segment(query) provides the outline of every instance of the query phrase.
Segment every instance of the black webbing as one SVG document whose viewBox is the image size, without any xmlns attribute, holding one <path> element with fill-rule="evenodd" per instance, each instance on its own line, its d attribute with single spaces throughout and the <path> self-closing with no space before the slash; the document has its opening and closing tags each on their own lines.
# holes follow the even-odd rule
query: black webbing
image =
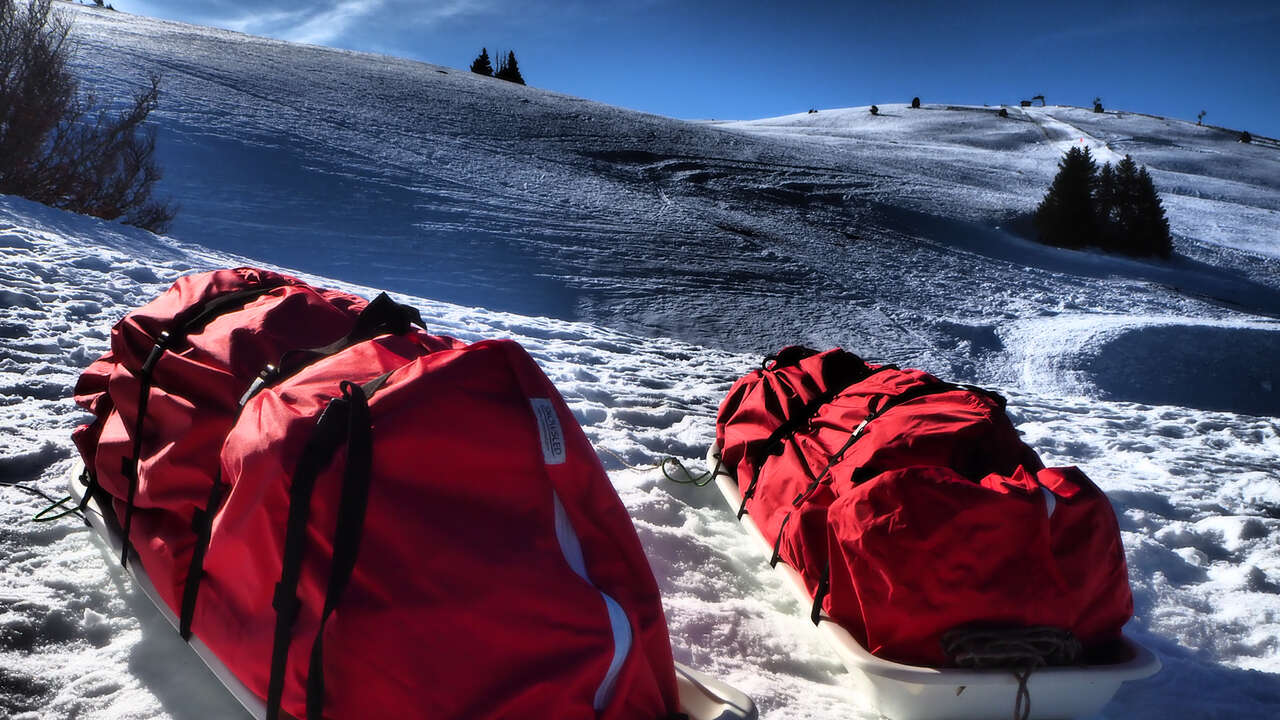
<svg viewBox="0 0 1280 720">
<path fill-rule="evenodd" d="M 323 646 L 324 629 L 331 614 L 340 601 L 354 568 L 362 534 L 371 476 L 372 453 L 370 420 L 365 390 L 350 383 L 343 383 L 344 398 L 351 404 L 348 416 L 347 451 L 339 511 L 333 542 L 332 566 L 321 619 L 312 647 L 307 679 L 306 712 L 308 720 L 321 720 L 324 703 Z"/>
<path fill-rule="evenodd" d="M 141 457 L 143 428 L 152 382 L 154 367 L 167 347 L 171 336 L 168 330 L 160 333 L 154 346 L 140 369 L 138 376 L 140 381 L 132 446 L 130 456 L 122 458 L 121 472 L 129 482 L 127 491 L 121 557 L 121 567 L 127 567 L 128 558 L 132 548 L 131 539 L 131 529 L 135 507 L 135 498 L 139 483 L 139 461 Z"/>
<path fill-rule="evenodd" d="M 344 336 L 326 345 L 313 348 L 289 350 L 276 363 L 265 367 L 238 401 L 241 408 L 255 395 L 263 389 L 298 372 L 310 364 L 338 353 L 354 345 L 385 334 L 402 335 L 408 333 L 413 324 L 425 329 L 425 324 L 418 310 L 412 306 L 396 303 L 385 293 L 381 293 L 361 311 L 350 331 Z"/>
<path fill-rule="evenodd" d="M 789 521 L 792 513 L 788 512 L 781 523 L 772 551 L 770 562 L 771 567 L 775 567 L 780 560 L 780 548 L 786 525 Z"/>
<path fill-rule="evenodd" d="M 766 370 L 774 370 L 794 365 L 806 358 L 819 354 L 820 351 L 806 347 L 797 345 L 785 347 L 777 353 L 766 356 L 762 361 L 761 367 Z"/>
<path fill-rule="evenodd" d="M 830 589 L 830 558 L 824 567 L 816 589 L 811 610 L 811 620 L 815 625 L 819 624 L 822 611 L 822 604 Z"/>
<path fill-rule="evenodd" d="M 780 526 L 774 546 L 771 565 L 775 566 L 780 559 L 780 548 L 786 525 L 795 509 L 799 509 L 809 499 L 847 452 L 863 434 L 866 427 L 874 420 L 893 408 L 924 396 L 960 390 L 978 393 L 996 400 L 1003 407 L 1004 398 L 996 393 L 975 386 L 941 382 L 937 382 L 913 387 L 897 395 L 881 395 L 873 397 L 869 404 L 868 413 L 860 424 L 854 428 L 846 442 L 830 457 L 827 464 L 821 473 L 811 481 L 807 488 L 792 500 L 793 510 L 788 512 Z"/>
<path fill-rule="evenodd" d="M 305 362 L 294 367 L 294 372 L 309 363 L 335 353 L 355 343 L 386 332 L 406 333 L 411 322 L 422 326 L 423 322 L 417 310 L 409 306 L 394 303 L 384 292 L 371 302 L 357 319 L 356 326 L 348 335 L 329 345 L 302 352 L 312 353 Z M 204 510 L 197 512 L 193 524 L 197 539 L 184 588 L 180 620 L 180 633 L 184 640 L 190 640 L 195 607 L 203 574 L 203 564 L 211 534 L 211 525 L 227 487 L 221 483 L 220 467 Z M 240 399 L 238 413 L 256 392 L 283 377 L 274 366 L 268 366 Z M 364 385 L 365 396 L 370 396 L 391 376 L 389 372 Z"/>
<path fill-rule="evenodd" d="M 184 587 L 179 626 L 179 632 L 184 641 L 190 641 L 192 625 L 197 597 L 204 573 L 203 564 L 210 541 L 212 522 L 229 487 L 221 481 L 221 469 L 219 468 L 212 485 L 205 507 L 194 514 L 192 527 L 197 536 Z"/>
<path fill-rule="evenodd" d="M 139 483 L 139 464 L 141 456 L 143 428 L 155 367 L 164 352 L 192 332 L 206 325 L 218 316 L 237 310 L 253 300 L 280 287 L 280 282 L 240 290 L 217 297 L 202 305 L 189 308 L 174 318 L 173 326 L 159 334 L 153 347 L 138 373 L 140 385 L 131 456 L 122 459 L 121 471 L 129 483 L 127 492 L 122 546 L 121 565 L 127 567 L 128 557 L 132 548 L 130 536 L 135 506 L 135 498 Z M 90 487 L 83 496 L 88 499 L 96 489 L 97 483 L 96 475 L 90 473 Z"/>
<path fill-rule="evenodd" d="M 291 634 L 300 605 L 296 592 L 300 576 L 306 529 L 310 513 L 310 502 L 317 477 L 331 461 L 348 427 L 348 401 L 344 398 L 334 398 L 324 410 L 304 448 L 291 480 L 288 518 L 286 527 L 281 576 L 274 590 L 272 604 L 276 614 L 266 712 L 266 720 L 278 720 Z"/>
<path fill-rule="evenodd" d="M 279 720 L 292 628 L 301 605 L 296 596 L 312 495 L 317 477 L 330 462 L 345 438 L 347 450 L 338 515 L 332 547 L 332 566 L 319 626 L 312 646 L 306 686 L 306 709 L 308 720 L 319 720 L 322 716 L 324 697 L 323 659 L 323 633 L 329 617 L 339 603 L 353 571 L 362 534 L 372 468 L 372 442 L 368 398 L 382 386 L 392 373 L 388 372 L 362 386 L 347 382 L 341 383 L 342 397 L 333 399 L 323 413 L 305 447 L 292 480 L 281 578 L 275 589 L 272 606 L 277 610 L 267 702 L 267 720 Z"/>
<path fill-rule="evenodd" d="M 825 392 L 813 398 L 798 412 L 778 426 L 755 451 L 752 456 L 753 475 L 744 493 L 736 516 L 740 519 L 746 512 L 746 503 L 755 493 L 762 467 L 769 457 L 775 454 L 776 449 L 780 450 L 783 441 L 808 424 L 825 405 L 846 389 L 881 371 L 898 368 L 892 365 L 885 365 L 860 374 L 830 388 Z"/>
<path fill-rule="evenodd" d="M 967 391 L 986 396 L 993 399 L 1004 408 L 1004 398 L 998 394 L 979 387 L 945 382 L 936 382 L 912 387 L 897 395 L 883 395 L 874 397 L 869 404 L 869 411 L 865 418 L 851 433 L 847 441 L 830 458 L 825 468 L 810 484 L 808 488 L 793 500 L 793 506 L 798 507 L 806 501 L 829 474 L 833 467 L 841 461 L 848 450 L 863 436 L 863 432 L 870 422 L 885 414 L 889 410 L 906 403 L 926 396 L 955 391 Z"/>
</svg>

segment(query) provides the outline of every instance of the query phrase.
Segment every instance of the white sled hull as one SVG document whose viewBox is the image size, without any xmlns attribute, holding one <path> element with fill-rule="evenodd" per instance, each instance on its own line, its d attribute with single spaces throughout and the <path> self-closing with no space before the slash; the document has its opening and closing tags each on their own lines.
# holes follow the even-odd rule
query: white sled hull
<svg viewBox="0 0 1280 720">
<path fill-rule="evenodd" d="M 680 711 L 688 715 L 691 720 L 756 720 L 758 714 L 753 702 L 748 696 L 723 682 L 687 667 L 680 663 L 676 664 Z M 264 720 L 266 716 L 265 702 L 244 685 L 198 637 L 192 636 L 190 646 L 218 680 L 237 700 L 250 716 L 258 720 Z M 127 570 L 138 586 L 177 633 L 179 619 L 162 599 L 136 555 L 131 555 Z M 91 498 L 86 507 L 86 518 L 94 534 L 109 550 L 110 557 L 119 558 L 122 550 L 121 536 L 104 520 L 97 502 Z M 77 464 L 70 474 L 70 492 L 78 503 L 86 490 L 79 480 L 83 467 Z"/>
<path fill-rule="evenodd" d="M 870 707 L 890 720 L 985 720 L 1012 715 L 1019 684 L 1011 671 L 997 670 L 940 669 L 896 663 L 873 656 L 842 627 L 823 612 L 817 628 L 846 666 L 859 693 Z M 1130 661 L 1107 665 L 1041 668 L 1032 673 L 1027 684 L 1031 699 L 1031 719 L 1049 720 L 1096 715 L 1126 681 L 1145 678 L 1157 673 L 1162 665 L 1152 652 L 1127 636 L 1123 640 L 1132 652 Z M 719 448 L 713 444 L 708 453 L 708 466 L 717 469 L 716 485 L 734 513 L 742 500 L 735 477 L 719 465 Z M 781 561 L 774 568 L 807 612 L 813 601 L 799 572 Z M 740 520 L 767 560 L 772 556 L 773 548 L 747 513 Z"/>
</svg>

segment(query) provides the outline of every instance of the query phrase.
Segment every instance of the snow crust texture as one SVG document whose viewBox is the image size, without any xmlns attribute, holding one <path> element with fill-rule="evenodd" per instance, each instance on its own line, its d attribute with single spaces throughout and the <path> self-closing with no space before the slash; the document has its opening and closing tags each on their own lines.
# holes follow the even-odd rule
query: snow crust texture
<svg viewBox="0 0 1280 720">
<path fill-rule="evenodd" d="M 843 669 L 712 489 L 671 484 L 654 470 L 630 469 L 672 454 L 696 470 L 713 436 L 713 414 L 732 381 L 784 344 L 830 345 L 1000 389 L 1021 432 L 1049 463 L 1079 465 L 1107 492 L 1120 519 L 1137 608 L 1128 632 L 1157 652 L 1166 669 L 1149 680 L 1127 684 L 1105 711 L 1105 718 L 1280 718 L 1280 245 L 1280 152 L 1265 144 L 1241 145 L 1221 130 L 1130 113 L 1095 114 L 1073 108 L 1011 108 L 1009 120 L 987 107 L 880 104 L 877 117 L 858 107 L 742 123 L 684 123 L 398 59 L 301 46 L 115 13 L 76 10 L 81 72 L 105 93 L 135 88 L 150 68 L 167 75 L 159 120 L 168 187 L 184 207 L 170 239 L 0 196 L 0 718 L 235 718 L 239 710 L 103 550 L 73 521 L 30 523 L 45 501 L 29 490 L 60 496 L 75 456 L 68 433 L 85 418 L 69 400 L 79 371 L 106 349 L 110 325 L 187 272 L 247 264 L 267 265 L 368 296 L 383 288 L 421 309 L 432 329 L 468 340 L 505 336 L 523 343 L 558 386 L 595 445 L 635 523 L 663 592 L 676 658 L 725 679 L 755 697 L 765 719 L 874 717 L 850 689 Z M 1151 168 L 1178 238 L 1173 262 L 1147 262 L 1040 247 L 1016 233 L 1047 185 L 1063 147 L 1084 142 L 1103 160 L 1128 153 Z"/>
</svg>

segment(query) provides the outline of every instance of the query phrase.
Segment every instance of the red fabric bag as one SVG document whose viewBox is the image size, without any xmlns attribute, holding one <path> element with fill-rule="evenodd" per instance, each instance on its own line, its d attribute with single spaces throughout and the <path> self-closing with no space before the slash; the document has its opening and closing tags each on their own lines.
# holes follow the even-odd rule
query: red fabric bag
<svg viewBox="0 0 1280 720">
<path fill-rule="evenodd" d="M 943 466 L 918 466 L 883 473 L 843 493 L 829 508 L 830 586 L 824 609 L 873 654 L 909 664 L 940 666 L 950 662 L 940 641 L 949 630 L 967 627 L 1052 627 L 1068 629 L 1087 649 L 1110 646 L 1132 613 L 1132 601 L 1118 527 L 1105 495 L 1076 468 L 1053 468 L 1033 474 L 1019 467 L 1011 477 L 990 474 L 978 484 Z M 1051 497 L 1040 489 L 1054 487 Z"/>
<path fill-rule="evenodd" d="M 933 665 L 946 664 L 940 636 L 948 629 L 966 625 L 1045 625 L 1067 629 L 1087 643 L 1102 644 L 1116 637 L 1133 609 L 1115 517 L 1104 496 L 1075 468 L 1046 470 L 1032 449 L 1022 443 L 1004 412 L 1004 398 L 978 388 L 948 383 L 920 371 L 865 364 L 862 372 L 847 369 L 837 382 L 823 375 L 815 357 L 842 357 L 836 350 L 806 356 L 808 361 L 756 371 L 739 380 L 721 406 L 716 423 L 723 462 L 738 480 L 745 510 L 768 539 L 775 540 L 774 563 L 784 561 L 799 571 L 815 599 L 814 618 L 823 608 L 874 653 L 893 660 Z M 1062 495 L 1063 514 L 1050 525 L 1026 508 L 1041 496 L 1038 479 Z M 1039 582 L 1035 573 L 1014 571 L 1022 566 L 1049 569 L 1056 582 Z M 809 403 L 797 401 L 794 388 L 826 387 L 824 392 L 808 392 Z M 1015 614 L 1009 606 L 1025 601 L 1039 609 Z"/>
<path fill-rule="evenodd" d="M 201 477 L 205 493 L 216 477 L 227 489 L 213 506 L 205 551 L 189 523 L 199 495 L 135 511 L 133 539 L 143 566 L 153 578 L 175 564 L 147 547 L 195 544 L 200 591 L 192 603 L 190 628 L 246 686 L 266 700 L 270 717 L 279 712 L 302 718 L 403 717 L 480 718 L 533 717 L 663 719 L 678 709 L 675 674 L 658 588 L 625 509 L 568 407 L 526 352 L 508 340 L 467 345 L 410 328 L 360 339 L 361 318 L 379 301 L 331 305 L 348 313 L 345 322 L 330 322 L 326 349 L 305 336 L 290 355 L 290 370 L 254 384 L 259 367 L 241 375 L 229 410 L 208 415 L 224 435 Z M 112 418 L 137 382 L 117 398 L 105 377 L 139 368 L 137 350 L 123 369 L 114 349 L 81 382 L 83 405 L 101 415 L 76 435 L 89 467 L 110 468 L 111 460 L 98 462 Z M 226 326 L 222 342 L 232 345 L 267 326 L 209 322 L 199 342 L 218 343 L 209 333 Z M 142 462 L 135 499 L 165 497 L 167 479 Z M 189 389 L 160 359 L 155 379 L 167 394 L 190 398 Z M 171 447 L 170 425 L 147 418 L 147 446 Z M 114 498 L 122 525 L 124 484 L 115 478 L 96 491 Z M 175 582 L 166 601 L 179 613 L 180 589 Z M 186 278 L 171 293 L 200 282 Z M 121 326 L 146 325 L 130 317 Z M 144 510 L 159 520 L 142 522 Z M 198 411 L 190 423 L 207 421 Z"/>
<path fill-rule="evenodd" d="M 158 298 L 129 314 L 112 329 L 110 351 L 87 368 L 76 385 L 76 402 L 96 416 L 72 435 L 95 482 L 109 493 L 129 542 L 142 559 L 152 581 L 166 602 L 177 611 L 186 592 L 187 571 L 198 534 L 193 527 L 203 509 L 216 502 L 218 454 L 237 414 L 241 397 L 267 367 L 295 364 L 309 357 L 306 352 L 341 340 L 354 330 L 369 302 L 339 291 L 317 289 L 295 278 L 251 267 L 184 276 Z M 414 335 L 423 346 L 436 349 L 453 346 L 456 341 L 420 333 Z M 375 324 L 361 330 L 365 336 L 386 326 Z"/>
</svg>

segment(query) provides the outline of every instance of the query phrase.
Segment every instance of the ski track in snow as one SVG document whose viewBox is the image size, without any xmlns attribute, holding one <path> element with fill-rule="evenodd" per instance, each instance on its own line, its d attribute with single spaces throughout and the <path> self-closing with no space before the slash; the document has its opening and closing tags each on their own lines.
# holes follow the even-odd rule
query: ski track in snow
<svg viewBox="0 0 1280 720">
<path fill-rule="evenodd" d="M 1280 717 L 1280 337 L 1280 163 L 1269 148 L 1240 146 L 1215 129 L 1143 116 L 1065 108 L 1010 108 L 1011 120 L 998 122 L 995 108 L 883 105 L 880 117 L 858 107 L 742 123 L 681 123 L 407 61 L 263 40 L 222 31 L 78 9 L 76 30 L 89 48 L 78 69 L 115 91 L 133 86 L 148 66 L 168 73 L 159 117 L 172 189 L 186 207 L 174 240 L 0 196 L 0 479 L 61 495 L 75 454 L 68 433 L 85 418 L 69 399 L 79 371 L 106 349 L 109 326 L 185 272 L 244 264 L 279 265 L 316 283 L 370 295 L 376 285 L 421 308 L 432 329 L 468 340 L 509 336 L 527 347 L 564 395 L 593 442 L 637 465 L 669 453 L 700 469 L 718 404 L 731 382 L 784 342 L 832 345 L 1000 388 L 1022 433 L 1050 464 L 1079 464 L 1108 493 L 1120 519 L 1137 608 L 1128 630 L 1156 651 L 1166 668 L 1151 680 L 1127 684 L 1104 714 L 1109 718 Z M 30 523 L 45 501 L 0 485 L 0 717 L 235 718 L 237 707 L 107 556 L 74 521 Z M 601 455 L 643 541 L 662 589 L 676 658 L 726 679 L 755 697 L 765 719 L 870 717 L 847 686 L 844 671 L 711 488 L 679 486 Z M 1102 161 L 1130 153 L 1151 168 L 1178 237 L 1178 259 L 1160 264 L 1044 248 L 996 227 L 1044 191 L 1062 148 L 1083 138 Z M 344 110 L 354 96 L 372 114 Z"/>
</svg>

